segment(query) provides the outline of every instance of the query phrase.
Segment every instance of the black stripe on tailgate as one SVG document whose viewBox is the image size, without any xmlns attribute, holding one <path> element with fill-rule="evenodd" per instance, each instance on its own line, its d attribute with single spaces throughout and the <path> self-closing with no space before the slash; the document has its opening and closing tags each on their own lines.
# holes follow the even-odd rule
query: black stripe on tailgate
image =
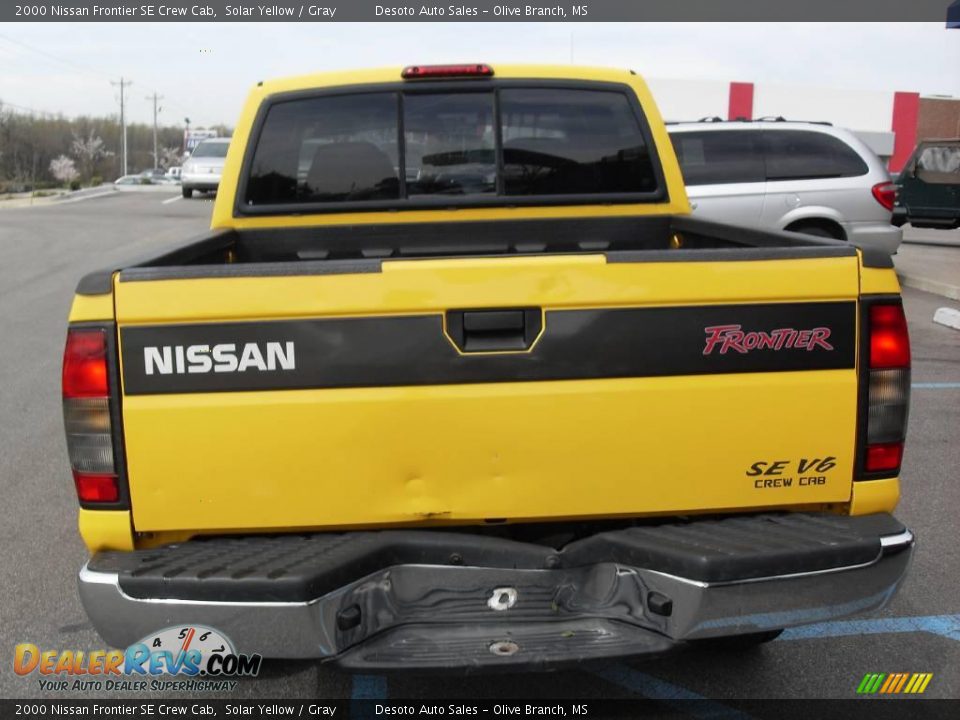
<svg viewBox="0 0 960 720">
<path fill-rule="evenodd" d="M 124 387 L 126 395 L 319 388 L 427 385 L 837 369 L 855 367 L 855 302 L 809 303 L 547 311 L 542 336 L 529 352 L 460 355 L 444 334 L 442 314 L 121 327 Z"/>
</svg>

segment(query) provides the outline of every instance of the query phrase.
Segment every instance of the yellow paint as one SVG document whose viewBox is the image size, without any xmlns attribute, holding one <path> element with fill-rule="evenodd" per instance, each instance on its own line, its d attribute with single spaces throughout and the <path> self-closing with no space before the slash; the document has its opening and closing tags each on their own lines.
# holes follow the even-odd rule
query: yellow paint
<svg viewBox="0 0 960 720">
<path fill-rule="evenodd" d="M 146 547 L 204 533 L 354 527 L 437 526 L 499 520 L 513 521 L 815 508 L 860 514 L 892 510 L 898 500 L 898 479 L 852 483 L 857 381 L 855 370 L 439 386 L 137 396 L 124 397 L 124 424 L 133 513 L 80 511 L 80 530 L 90 550 L 134 546 Z M 893 270 L 863 269 L 856 258 L 719 262 L 609 264 L 599 255 L 384 261 L 382 273 L 272 278 L 241 277 L 114 283 L 120 325 L 428 313 L 439 314 L 450 308 L 528 306 L 555 309 L 853 300 L 863 293 L 899 292 Z M 682 214 L 690 212 L 679 169 L 662 120 L 642 79 L 625 72 L 585 68 L 496 66 L 498 78 L 564 78 L 616 82 L 629 86 L 641 101 L 663 164 L 669 200 L 648 204 L 429 210 L 234 218 L 233 207 L 239 168 L 258 105 L 268 95 L 310 88 L 399 81 L 400 68 L 315 75 L 268 82 L 252 90 L 234 134 L 211 226 L 237 228 Z M 830 456 L 838 458 L 824 485 L 793 485 L 760 489 L 746 472 L 754 462 Z M 113 295 L 76 298 L 70 321 L 111 319 Z"/>
<path fill-rule="evenodd" d="M 899 501 L 900 489 L 899 478 L 891 478 L 878 480 L 860 481 L 854 483 L 849 511 L 849 515 L 863 515 L 884 512 L 893 512 Z"/>
<path fill-rule="evenodd" d="M 624 70 L 567 66 L 495 65 L 496 77 L 504 79 L 565 79 L 616 83 L 629 87 L 637 96 L 648 120 L 663 168 L 669 200 L 656 203 L 510 208 L 364 212 L 258 217 L 234 217 L 234 200 L 243 157 L 258 108 L 264 99 L 275 94 L 318 88 L 401 82 L 401 67 L 315 74 L 269 81 L 252 89 L 241 114 L 228 153 L 212 216 L 211 228 L 287 227 L 373 223 L 411 223 L 545 218 L 685 214 L 690 212 L 681 173 L 663 121 L 646 84 L 640 77 Z"/>
<path fill-rule="evenodd" d="M 114 313 L 113 294 L 109 293 L 98 295 L 75 295 L 73 301 L 69 315 L 69 323 L 96 321 L 113 321 Z"/>
<path fill-rule="evenodd" d="M 865 295 L 870 294 L 886 294 L 899 295 L 901 290 L 897 276 L 893 269 L 888 269 L 861 267 L 860 274 L 861 293 Z"/>
<path fill-rule="evenodd" d="M 486 519 L 580 517 L 849 501 L 856 405 L 856 379 L 854 370 L 444 386 L 139 396 L 125 398 L 126 437 L 135 526 L 140 530 L 326 527 L 359 524 L 407 524 L 439 517 L 449 521 L 476 522 Z M 758 489 L 746 472 L 756 460 L 795 459 L 834 454 L 838 459 L 824 486 Z"/>
<path fill-rule="evenodd" d="M 607 263 L 602 255 L 564 256 L 476 258 L 384 262 L 382 273 L 281 277 L 244 277 L 115 283 L 119 321 L 122 325 L 304 317 L 437 312 L 451 308 L 532 306 L 548 308 L 778 302 L 853 299 L 857 296 L 857 264 L 856 257 L 742 262 Z"/>
<path fill-rule="evenodd" d="M 81 508 L 79 512 L 78 523 L 80 534 L 86 546 L 91 554 L 103 550 L 134 550 L 134 541 L 130 515 L 130 511 L 106 510 L 89 510 Z"/>
</svg>

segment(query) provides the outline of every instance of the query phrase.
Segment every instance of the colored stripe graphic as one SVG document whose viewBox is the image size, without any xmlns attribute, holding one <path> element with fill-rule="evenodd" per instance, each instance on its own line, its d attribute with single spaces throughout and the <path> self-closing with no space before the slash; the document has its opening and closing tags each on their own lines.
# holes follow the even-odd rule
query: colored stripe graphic
<svg viewBox="0 0 960 720">
<path fill-rule="evenodd" d="M 883 684 L 879 692 L 882 693 L 887 693 L 890 691 L 891 685 L 895 684 L 898 679 L 899 681 L 899 674 L 890 674 L 887 678 Z"/>
<path fill-rule="evenodd" d="M 893 692 L 897 693 L 901 692 L 902 689 L 906 682 L 908 677 L 908 673 L 902 673 L 899 681 L 896 687 Z"/>
<path fill-rule="evenodd" d="M 933 673 L 866 673 L 857 688 L 857 694 L 916 694 L 923 694 L 933 677 Z"/>
</svg>

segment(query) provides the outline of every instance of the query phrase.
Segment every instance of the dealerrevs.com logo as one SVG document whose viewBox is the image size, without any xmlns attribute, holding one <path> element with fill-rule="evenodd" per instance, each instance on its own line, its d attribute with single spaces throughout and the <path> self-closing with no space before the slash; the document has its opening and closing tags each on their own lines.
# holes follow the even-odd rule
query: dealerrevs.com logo
<svg viewBox="0 0 960 720">
<path fill-rule="evenodd" d="M 744 331 L 739 324 L 705 327 L 706 338 L 703 355 L 711 355 L 715 349 L 722 356 L 731 351 L 742 354 L 757 350 L 781 351 L 790 349 L 812 351 L 818 348 L 830 352 L 835 348 L 827 341 L 831 334 L 831 329 L 827 327 L 818 327 L 807 330 L 799 330 L 792 328 L 781 328 L 768 331 Z"/>
<path fill-rule="evenodd" d="M 150 635 L 122 650 L 43 650 L 31 643 L 17 644 L 14 655 L 14 672 L 21 676 L 37 675 L 40 689 L 46 691 L 218 691 L 233 690 L 237 684 L 236 677 L 253 677 L 259 673 L 263 656 L 236 653 L 233 644 L 225 635 L 210 627 L 192 625 L 171 627 Z"/>
</svg>

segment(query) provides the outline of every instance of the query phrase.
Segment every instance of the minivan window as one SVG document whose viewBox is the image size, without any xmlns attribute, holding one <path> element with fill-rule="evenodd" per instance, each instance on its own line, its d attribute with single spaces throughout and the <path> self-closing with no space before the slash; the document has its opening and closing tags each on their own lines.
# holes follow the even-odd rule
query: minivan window
<svg viewBox="0 0 960 720">
<path fill-rule="evenodd" d="M 678 157 L 685 183 L 690 186 L 717 184 L 761 182 L 765 181 L 765 170 L 757 130 L 726 130 L 722 131 L 687 132 L 671 134 L 671 139 Z"/>
<path fill-rule="evenodd" d="M 634 202 L 659 199 L 659 176 L 642 121 L 625 91 L 588 88 L 496 87 L 488 85 L 448 90 L 421 85 L 364 93 L 280 99 L 268 107 L 246 166 L 242 202 L 250 209 L 267 206 L 380 202 L 379 207 L 401 208 L 408 203 L 462 199 L 484 201 L 520 196 L 545 198 L 560 195 L 619 195 L 615 200 Z"/>
<path fill-rule="evenodd" d="M 561 89 L 504 89 L 500 96 L 502 128 L 504 188 L 506 195 L 540 195 L 649 192 L 656 189 L 656 179 L 650 154 L 639 123 L 626 96 L 617 92 Z"/>
<path fill-rule="evenodd" d="M 229 142 L 222 141 L 218 142 L 204 141 L 199 143 L 192 153 L 190 157 L 200 158 L 198 157 L 211 158 L 225 158 L 229 146 Z"/>
<path fill-rule="evenodd" d="M 798 130 L 767 130 L 762 133 L 765 146 L 767 180 L 771 181 L 799 179 L 854 177 L 867 174 L 868 168 L 865 162 L 856 152 L 840 139 L 823 133 Z"/>
</svg>

